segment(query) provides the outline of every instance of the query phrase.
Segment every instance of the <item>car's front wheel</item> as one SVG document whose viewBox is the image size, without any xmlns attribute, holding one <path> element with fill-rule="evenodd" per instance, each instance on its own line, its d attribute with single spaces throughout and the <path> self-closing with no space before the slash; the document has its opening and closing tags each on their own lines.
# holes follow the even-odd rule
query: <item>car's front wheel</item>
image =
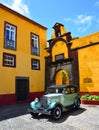
<svg viewBox="0 0 99 130">
<path fill-rule="evenodd" d="M 38 116 L 38 113 L 36 113 L 30 112 L 30 114 L 34 117 Z"/>
<path fill-rule="evenodd" d="M 52 111 L 52 113 L 51 113 L 53 118 L 57 120 L 61 118 L 62 114 L 62 110 L 60 106 L 56 106 Z"/>
</svg>

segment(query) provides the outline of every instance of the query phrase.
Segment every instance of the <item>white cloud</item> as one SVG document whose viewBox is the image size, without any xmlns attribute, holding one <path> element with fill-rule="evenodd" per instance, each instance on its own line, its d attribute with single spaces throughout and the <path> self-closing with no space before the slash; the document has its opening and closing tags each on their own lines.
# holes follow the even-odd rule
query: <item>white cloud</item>
<svg viewBox="0 0 99 130">
<path fill-rule="evenodd" d="M 91 16 L 82 15 L 78 15 L 75 21 L 76 24 L 90 24 L 92 21 L 93 17 Z"/>
<path fill-rule="evenodd" d="M 12 7 L 12 8 L 22 14 L 29 14 L 29 10 L 27 5 L 22 1 L 24 0 L 13 0 Z"/>
<path fill-rule="evenodd" d="M 80 14 L 81 15 L 78 15 L 72 18 L 68 17 L 70 18 L 67 18 L 63 19 L 67 22 L 68 22 L 76 27 L 76 30 L 79 32 L 84 32 L 91 27 L 92 21 L 93 23 L 93 19 L 94 17 L 93 16 Z"/>
<path fill-rule="evenodd" d="M 24 15 L 29 16 L 30 14 L 28 7 L 26 4 L 25 0 L 8 0 L 2 1 L 4 0 L 0 0 L 0 2 L 4 4 L 10 8 Z"/>
</svg>

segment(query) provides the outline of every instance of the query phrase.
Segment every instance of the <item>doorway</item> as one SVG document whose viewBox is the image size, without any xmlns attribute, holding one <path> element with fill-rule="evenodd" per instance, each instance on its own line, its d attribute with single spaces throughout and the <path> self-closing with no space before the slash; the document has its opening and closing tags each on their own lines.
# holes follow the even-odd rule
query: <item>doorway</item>
<svg viewBox="0 0 99 130">
<path fill-rule="evenodd" d="M 28 99 L 29 95 L 29 77 L 16 77 L 16 100 L 19 101 L 26 101 Z"/>
</svg>

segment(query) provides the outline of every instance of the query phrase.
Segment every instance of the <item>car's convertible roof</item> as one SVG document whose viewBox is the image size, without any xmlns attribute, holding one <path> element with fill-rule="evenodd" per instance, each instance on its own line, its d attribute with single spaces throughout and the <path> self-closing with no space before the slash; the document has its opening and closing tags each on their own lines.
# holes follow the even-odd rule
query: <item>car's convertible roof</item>
<svg viewBox="0 0 99 130">
<path fill-rule="evenodd" d="M 53 88 L 57 89 L 58 87 L 58 89 L 62 88 L 66 88 L 75 87 L 76 89 L 76 86 L 71 84 L 72 85 L 52 85 L 47 88 Z"/>
</svg>

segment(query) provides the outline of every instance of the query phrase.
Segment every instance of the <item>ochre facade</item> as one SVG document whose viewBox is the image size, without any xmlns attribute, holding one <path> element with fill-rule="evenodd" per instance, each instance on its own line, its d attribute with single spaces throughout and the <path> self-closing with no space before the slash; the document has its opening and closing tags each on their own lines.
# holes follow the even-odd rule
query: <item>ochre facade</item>
<svg viewBox="0 0 99 130">
<path fill-rule="evenodd" d="M 98 75 L 99 69 L 99 44 L 95 45 L 92 46 L 88 47 L 87 47 L 83 49 L 81 49 L 78 51 L 79 59 L 79 75 L 80 79 L 79 77 L 80 81 L 80 92 L 99 92 L 99 79 Z"/>
<path fill-rule="evenodd" d="M 40 97 L 39 96 L 43 94 L 45 89 L 45 77 L 44 72 L 45 74 L 45 61 L 44 57 L 46 54 L 46 52 L 44 48 L 46 47 L 46 32 L 47 28 L 31 20 L 16 12 L 1 4 L 0 5 L 0 105 L 4 105 L 13 104 L 21 102 L 24 102 L 32 100 L 36 96 Z M 14 49 L 10 48 L 4 46 L 7 44 L 7 46 L 11 47 L 12 45 L 9 46 L 9 44 L 10 43 L 5 43 L 5 37 L 9 36 L 9 37 L 13 39 L 13 34 L 9 34 L 10 33 L 14 33 L 10 31 L 5 34 L 5 29 L 6 24 L 12 27 L 12 28 L 15 27 L 16 29 L 16 48 Z M 38 44 L 37 48 L 39 46 L 38 51 L 39 51 L 38 55 L 31 54 L 31 33 L 38 38 Z M 32 62 L 31 64 L 32 59 L 36 59 L 37 63 L 36 67 L 38 67 L 38 63 L 40 67 L 35 69 L 35 61 L 33 64 L 34 69 L 32 69 Z M 14 55 L 15 57 L 15 66 L 12 66 L 13 62 L 13 58 L 10 57 Z M 5 53 L 8 59 L 4 59 L 5 57 L 4 58 Z M 36 46 L 33 51 L 36 52 Z M 8 42 L 12 41 L 8 39 Z M 24 94 L 21 92 L 24 91 Z M 11 56 L 8 55 L 10 54 Z M 7 65 L 9 66 L 4 66 Z M 20 95 L 23 94 L 22 96 Z"/>
<path fill-rule="evenodd" d="M 40 97 L 44 92 L 47 88 L 49 86 L 53 84 L 73 84 L 77 86 L 79 91 L 81 95 L 84 93 L 90 93 L 99 95 L 99 80 L 98 76 L 99 68 L 99 32 L 94 33 L 90 35 L 80 38 L 72 37 L 71 32 L 69 32 L 65 29 L 63 24 L 57 23 L 53 26 L 54 32 L 52 35 L 51 39 L 47 41 L 49 43 L 49 47 L 46 48 L 46 34 L 47 28 L 32 20 L 16 12 L 1 4 L 0 5 L 0 106 L 3 105 L 17 104 L 18 103 L 29 102 L 36 97 Z"/>
<path fill-rule="evenodd" d="M 99 48 L 99 32 L 97 32 L 90 35 L 86 36 L 85 37 L 73 40 L 72 49 L 76 48 L 78 52 L 78 56 L 79 70 L 79 80 L 80 90 L 81 94 L 86 93 L 99 94 L 99 80 L 98 76 L 99 68 L 99 50 L 98 52 Z"/>
<path fill-rule="evenodd" d="M 99 69 L 99 32 L 94 33 L 90 35 L 80 38 L 73 37 L 71 36 L 71 32 L 67 32 L 67 30 L 65 30 L 64 25 L 60 24 L 61 23 L 56 23 L 53 28 L 54 30 L 54 32 L 50 40 L 48 40 L 49 44 L 49 47 L 47 48 L 47 52 L 49 52 L 49 56 L 47 58 L 46 56 L 46 61 L 47 65 L 46 70 L 50 70 L 46 73 L 46 86 L 52 84 L 75 84 L 77 87 L 78 85 L 78 91 L 79 89 L 81 96 L 84 92 L 85 93 L 99 94 L 99 79 L 98 75 Z M 64 80 L 63 75 L 63 71 L 65 75 L 65 82 L 61 81 Z M 48 74 L 48 72 L 50 76 L 47 76 Z"/>
</svg>

